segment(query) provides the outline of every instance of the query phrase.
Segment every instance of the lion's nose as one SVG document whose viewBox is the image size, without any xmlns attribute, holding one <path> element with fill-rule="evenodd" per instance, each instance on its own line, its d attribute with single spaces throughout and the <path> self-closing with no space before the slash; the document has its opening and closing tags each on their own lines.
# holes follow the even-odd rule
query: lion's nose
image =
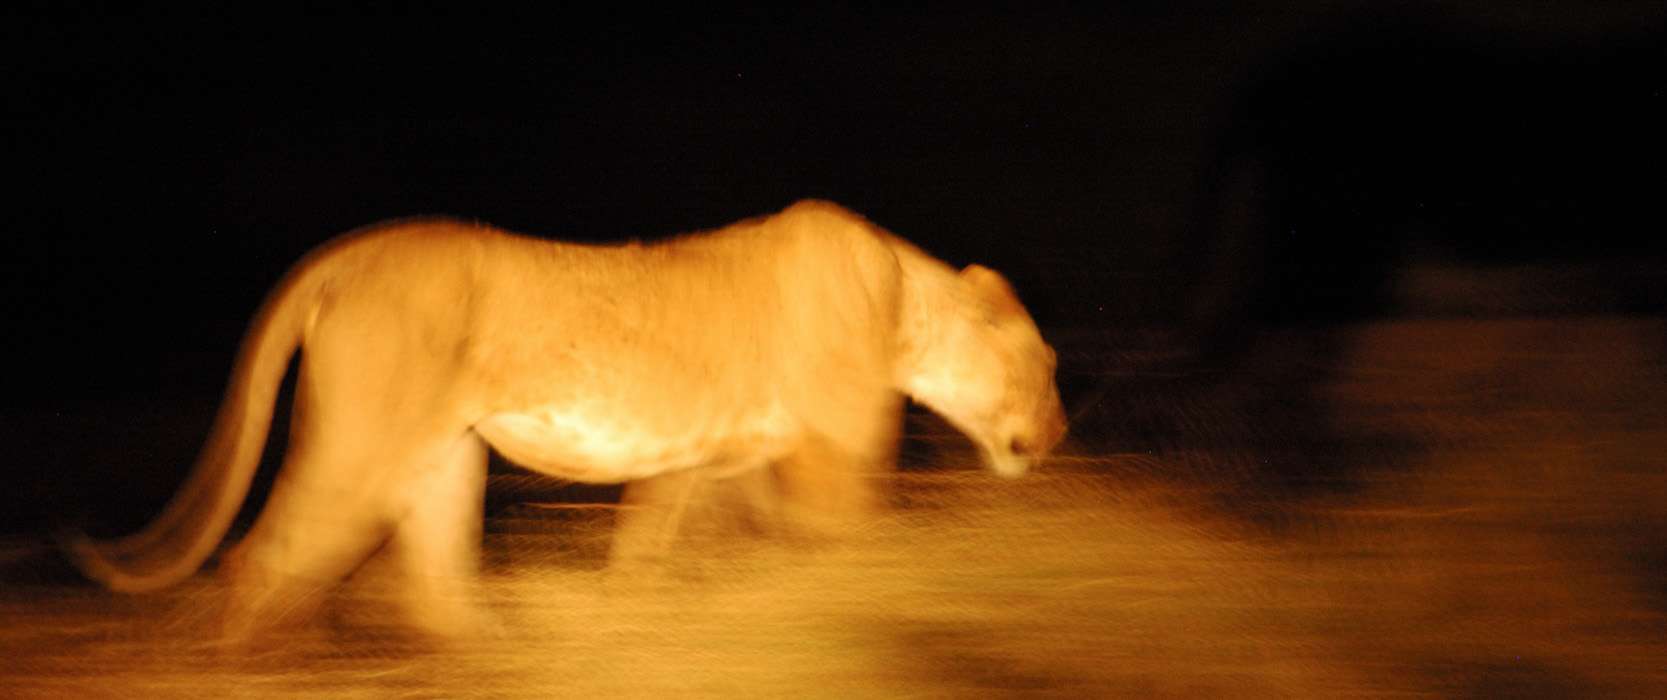
<svg viewBox="0 0 1667 700">
<path fill-rule="evenodd" d="M 1055 400 L 1038 407 L 1029 422 L 1016 426 L 1018 429 L 1008 437 L 1007 447 L 1010 454 L 1027 458 L 1039 458 L 1051 451 L 1063 438 L 1067 429 L 1067 423 L 1060 404 Z"/>
<path fill-rule="evenodd" d="M 1010 441 L 1009 448 L 1009 452 L 1015 455 L 1028 457 L 1032 455 L 1032 441 L 1023 437 L 1015 436 Z"/>
<path fill-rule="evenodd" d="M 1010 440 L 1009 449 L 1012 454 L 1028 457 L 1040 457 L 1050 451 L 1063 437 L 1066 429 L 1063 421 L 1053 421 L 1046 424 L 1039 433 L 1014 435 Z"/>
</svg>

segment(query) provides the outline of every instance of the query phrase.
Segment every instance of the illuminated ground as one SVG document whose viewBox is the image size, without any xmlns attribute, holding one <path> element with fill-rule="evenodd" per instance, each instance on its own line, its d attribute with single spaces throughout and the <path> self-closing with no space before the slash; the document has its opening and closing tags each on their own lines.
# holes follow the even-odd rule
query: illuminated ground
<svg viewBox="0 0 1667 700">
<path fill-rule="evenodd" d="M 629 585 L 603 581 L 598 571 L 610 516 L 607 508 L 500 507 L 488 525 L 486 600 L 505 626 L 497 639 L 450 649 L 425 648 L 380 626 L 374 591 L 362 587 L 340 599 L 323 625 L 252 656 L 218 656 L 203 640 L 215 593 L 211 576 L 166 596 L 118 597 L 77 581 L 37 547 L 21 542 L 0 557 L 0 688 L 13 697 L 135 697 L 323 695 L 338 697 L 952 697 L 1025 696 L 1372 697 L 1667 696 L 1667 400 L 1667 323 L 1595 318 L 1521 321 L 1407 321 L 1324 334 L 1273 338 L 1239 368 L 1214 374 L 1151 370 L 1134 345 L 1086 335 L 1060 344 L 1074 403 L 1090 399 L 1101 375 L 1114 390 L 1082 413 L 1060 459 L 1029 479 L 1005 483 L 972 471 L 968 455 L 932 423 L 913 419 L 907 470 L 895 477 L 895 510 L 845 542 L 809 548 L 776 541 L 712 542 L 709 529 L 691 532 L 663 580 Z"/>
</svg>

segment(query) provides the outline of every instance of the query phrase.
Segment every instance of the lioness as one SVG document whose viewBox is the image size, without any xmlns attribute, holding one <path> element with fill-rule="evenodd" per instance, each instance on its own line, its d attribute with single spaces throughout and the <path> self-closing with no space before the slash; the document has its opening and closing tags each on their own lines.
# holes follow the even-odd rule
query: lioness
<svg viewBox="0 0 1667 700">
<path fill-rule="evenodd" d="M 995 473 L 1014 477 L 1059 440 L 1066 429 L 1054 381 L 1055 357 L 1009 286 L 997 273 L 975 265 L 958 272 L 834 203 L 805 201 L 772 215 L 652 245 L 579 245 L 538 240 L 481 225 L 441 219 L 381 224 L 334 240 L 305 257 L 270 294 L 244 338 L 216 424 L 188 480 L 161 515 L 141 532 L 116 541 L 72 540 L 70 551 L 84 573 L 118 591 L 146 591 L 176 583 L 198 569 L 223 538 L 249 488 L 289 358 L 302 348 L 289 447 L 269 500 L 248 534 L 221 563 L 230 586 L 224 633 L 235 640 L 311 602 L 379 550 L 403 573 L 399 596 L 417 628 L 443 634 L 465 631 L 476 622 L 468 590 L 476 574 L 488 445 L 516 464 L 564 479 L 600 483 L 642 480 L 647 494 L 660 494 L 682 474 L 729 475 L 779 464 L 788 495 L 860 477 L 886 465 L 897 443 L 903 394 L 939 413 L 978 443 Z M 624 534 L 654 529 L 654 509 L 621 525 Z"/>
</svg>

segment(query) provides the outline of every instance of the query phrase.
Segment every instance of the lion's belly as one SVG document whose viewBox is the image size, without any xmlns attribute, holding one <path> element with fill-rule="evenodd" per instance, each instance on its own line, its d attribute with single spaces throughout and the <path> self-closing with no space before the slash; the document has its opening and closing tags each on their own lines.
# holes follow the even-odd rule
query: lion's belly
<svg viewBox="0 0 1667 700">
<path fill-rule="evenodd" d="M 792 441 L 791 423 L 783 411 L 776 410 L 725 420 L 689 420 L 685 429 L 671 430 L 653 428 L 645 421 L 599 415 L 578 408 L 564 407 L 492 414 L 475 425 L 475 430 L 510 462 L 560 478 L 589 483 L 615 483 L 645 478 L 668 471 L 713 465 L 728 471 L 761 466 L 786 454 Z"/>
</svg>

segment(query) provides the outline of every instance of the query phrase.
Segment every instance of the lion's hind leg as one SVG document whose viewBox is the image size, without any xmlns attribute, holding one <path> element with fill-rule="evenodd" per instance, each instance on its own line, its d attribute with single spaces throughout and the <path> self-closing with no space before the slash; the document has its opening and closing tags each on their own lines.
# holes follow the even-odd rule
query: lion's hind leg
<svg viewBox="0 0 1667 700">
<path fill-rule="evenodd" d="M 310 619 L 327 594 L 384 542 L 389 532 L 384 505 L 368 497 L 358 485 L 333 484 L 284 478 L 297 471 L 310 471 L 295 464 L 308 458 L 290 457 L 268 501 L 249 533 L 222 561 L 220 571 L 229 588 L 222 621 L 222 642 L 237 647 L 270 631 L 295 625 Z"/>
<path fill-rule="evenodd" d="M 273 629 L 309 619 L 325 596 L 381 550 L 380 559 L 392 564 L 390 597 L 422 631 L 451 636 L 479 626 L 470 595 L 477 570 L 485 478 L 485 447 L 478 437 L 459 429 L 448 439 L 397 445 L 390 441 L 362 440 L 359 433 L 339 429 L 314 433 L 292 445 L 268 502 L 249 533 L 220 567 L 230 589 L 223 622 L 223 638 L 235 645 Z M 372 434 L 412 434 L 408 432 L 375 430 Z"/>
<path fill-rule="evenodd" d="M 472 433 L 466 433 L 422 467 L 409 492 L 409 499 L 395 523 L 392 537 L 380 555 L 396 568 L 393 594 L 403 607 L 408 621 L 421 631 L 443 638 L 460 638 L 484 633 L 493 626 L 474 601 L 479 570 L 487 464 L 487 453 L 483 440 Z"/>
</svg>

